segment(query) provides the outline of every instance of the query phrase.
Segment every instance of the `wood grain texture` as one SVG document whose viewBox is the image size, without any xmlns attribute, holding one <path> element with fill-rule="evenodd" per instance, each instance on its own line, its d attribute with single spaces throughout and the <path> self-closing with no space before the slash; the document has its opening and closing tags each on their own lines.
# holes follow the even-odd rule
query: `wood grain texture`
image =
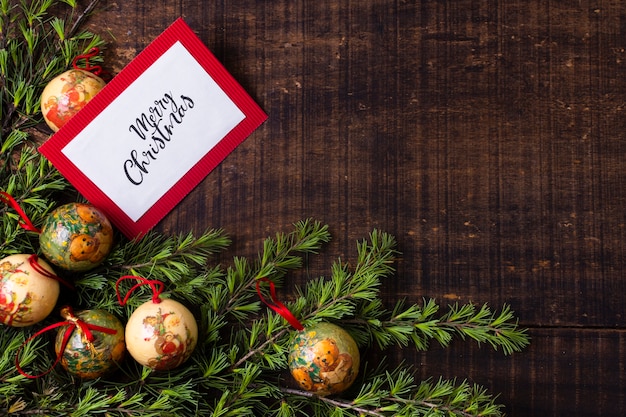
<svg viewBox="0 0 626 417">
<path fill-rule="evenodd" d="M 460 0 L 450 1 L 380 0 L 252 1 L 206 2 L 202 0 L 156 1 L 105 1 L 89 23 L 111 43 L 106 55 L 112 72 L 118 71 L 179 15 L 184 19 L 269 115 L 269 119 L 200 184 L 157 228 L 165 233 L 221 227 L 233 238 L 233 247 L 218 260 L 226 263 L 234 255 L 256 256 L 263 238 L 309 216 L 329 224 L 334 239 L 318 257 L 312 257 L 305 273 L 293 275 L 290 285 L 302 284 L 309 277 L 329 274 L 330 263 L 338 257 L 350 261 L 356 254 L 355 242 L 376 228 L 395 234 L 402 254 L 396 279 L 384 286 L 384 300 L 435 298 L 445 302 L 509 303 L 532 333 L 532 344 L 526 351 L 509 357 L 464 342 L 422 353 L 395 351 L 390 359 L 412 361 L 423 378 L 443 376 L 470 379 L 500 393 L 509 416 L 621 416 L 626 414 L 626 320 L 624 316 L 626 285 L 626 137 L 626 3 L 616 0 Z"/>
</svg>

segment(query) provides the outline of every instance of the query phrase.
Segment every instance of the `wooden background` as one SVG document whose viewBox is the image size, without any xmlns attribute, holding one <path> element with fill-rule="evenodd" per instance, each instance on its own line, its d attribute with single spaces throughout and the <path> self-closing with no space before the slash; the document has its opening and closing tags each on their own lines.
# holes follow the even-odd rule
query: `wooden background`
<svg viewBox="0 0 626 417">
<path fill-rule="evenodd" d="M 397 278 L 385 285 L 383 296 L 390 304 L 402 297 L 414 302 L 430 296 L 445 305 L 456 301 L 511 305 L 532 337 L 531 347 L 509 357 L 468 342 L 418 353 L 411 350 L 392 352 L 392 361 L 410 360 L 422 377 L 467 378 L 499 394 L 509 416 L 626 416 L 626 333 L 625 302 L 626 146 L 626 3 L 621 0 L 362 0 L 242 0 L 220 1 L 188 0 L 103 0 L 88 24 L 109 42 L 106 67 L 115 74 L 180 15 L 268 114 L 270 118 L 198 186 L 157 228 L 168 233 L 224 227 L 234 244 L 223 256 L 224 263 L 234 255 L 257 256 L 263 237 L 290 230 L 291 224 L 308 216 L 329 224 L 334 239 L 301 276 L 294 276 L 288 285 L 302 284 L 307 277 L 329 276 L 329 265 L 338 257 L 350 261 L 356 253 L 355 242 L 376 228 L 395 234 L 404 257 L 397 264 Z"/>
</svg>

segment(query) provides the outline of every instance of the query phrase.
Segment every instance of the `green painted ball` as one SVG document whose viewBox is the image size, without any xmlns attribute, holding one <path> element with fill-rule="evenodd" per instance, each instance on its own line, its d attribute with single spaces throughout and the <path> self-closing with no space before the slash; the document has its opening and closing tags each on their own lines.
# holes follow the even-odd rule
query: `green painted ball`
<svg viewBox="0 0 626 417">
<path fill-rule="evenodd" d="M 89 204 L 79 203 L 69 203 L 54 210 L 46 219 L 42 227 L 40 235 L 40 244 L 42 252 L 50 262 L 66 270 L 80 272 L 89 270 L 100 264 L 110 252 L 113 242 L 113 230 L 111 224 L 101 211 Z"/>
<path fill-rule="evenodd" d="M 345 330 L 336 325 L 328 323 L 319 323 L 297 333 L 293 342 L 289 356 L 289 364 L 290 372 L 301 388 L 321 396 L 340 393 L 350 387 L 357 377 L 360 363 L 360 355 L 355 341 Z"/>
<path fill-rule="evenodd" d="M 92 329 L 93 341 L 89 342 L 79 327 L 73 326 L 72 332 L 61 356 L 61 364 L 68 372 L 83 379 L 94 379 L 105 375 L 115 370 L 124 358 L 126 349 L 124 326 L 116 317 L 107 311 L 94 309 L 77 312 L 75 317 L 87 324 L 94 325 L 113 330 L 116 334 L 110 334 L 106 332 Z M 55 342 L 55 353 L 60 355 L 67 327 L 62 327 L 58 330 Z"/>
</svg>

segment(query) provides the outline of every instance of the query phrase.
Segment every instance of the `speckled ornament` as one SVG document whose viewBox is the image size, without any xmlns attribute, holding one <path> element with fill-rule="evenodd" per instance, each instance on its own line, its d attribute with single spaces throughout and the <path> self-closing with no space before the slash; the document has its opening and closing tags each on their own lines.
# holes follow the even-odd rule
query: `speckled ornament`
<svg viewBox="0 0 626 417">
<path fill-rule="evenodd" d="M 321 396 L 339 393 L 349 388 L 356 378 L 359 370 L 360 358 L 358 348 L 353 338 L 339 326 L 328 323 L 319 323 L 319 324 L 306 328 L 296 334 L 289 356 L 289 364 L 290 372 L 301 388 Z"/>
<path fill-rule="evenodd" d="M 90 342 L 81 328 L 77 326 L 72 329 L 67 343 L 63 349 L 63 342 L 67 328 L 59 328 L 55 342 L 55 351 L 58 356 L 63 350 L 60 362 L 67 371 L 83 379 L 94 379 L 105 375 L 115 370 L 124 357 L 126 352 L 124 326 L 115 316 L 105 310 L 86 310 L 71 314 L 66 310 L 61 312 L 65 318 L 71 321 L 77 319 L 87 324 L 101 327 L 107 329 L 107 332 L 90 329 L 93 338 Z"/>
<path fill-rule="evenodd" d="M 50 262 L 64 269 L 71 271 L 86 271 L 93 268 L 102 262 L 110 251 L 113 243 L 113 230 L 110 223 L 103 213 L 91 205 L 82 203 L 70 203 L 59 207 L 47 217 L 41 229 L 40 238 L 40 244 L 42 252 Z"/>
<path fill-rule="evenodd" d="M 35 269 L 31 263 L 31 258 L 39 265 L 40 269 L 45 270 L 50 274 L 55 275 L 52 267 L 43 260 L 26 254 L 17 254 L 3 258 L 0 262 L 0 322 L 13 327 L 23 327 L 32 325 L 41 321 L 47 317 L 55 307 L 60 292 L 59 281 L 49 277 Z"/>
<path fill-rule="evenodd" d="M 55 78 L 47 84 L 42 93 L 41 100 L 41 110 L 46 122 L 51 129 L 56 132 L 62 127 L 100 91 L 104 87 L 105 83 L 101 78 L 88 71 L 77 69 L 72 69 L 63 73 Z"/>
<path fill-rule="evenodd" d="M 156 370 L 170 370 L 180 365 L 190 357 L 197 343 L 198 331 L 197 324 L 193 315 L 185 306 L 175 300 L 164 299 L 157 303 L 150 301 L 141 305 L 133 312 L 128 321 L 125 329 L 127 349 L 131 355 L 138 363 Z"/>
</svg>

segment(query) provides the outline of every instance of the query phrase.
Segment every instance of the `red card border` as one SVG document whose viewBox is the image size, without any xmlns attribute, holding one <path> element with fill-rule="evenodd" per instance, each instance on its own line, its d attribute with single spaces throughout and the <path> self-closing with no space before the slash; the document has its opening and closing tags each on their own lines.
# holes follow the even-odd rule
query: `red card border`
<svg viewBox="0 0 626 417">
<path fill-rule="evenodd" d="M 38 148 L 90 203 L 102 210 L 117 228 L 129 238 L 142 236 L 160 221 L 194 188 L 261 124 L 268 118 L 263 111 L 194 33 L 182 18 L 178 19 L 140 53 L 117 75 L 79 112 L 61 129 Z M 223 138 L 170 189 L 140 218 L 135 222 L 62 153 L 62 149 L 73 139 L 116 98 L 122 93 L 176 42 L 180 42 L 244 114 L 245 118 Z"/>
</svg>

